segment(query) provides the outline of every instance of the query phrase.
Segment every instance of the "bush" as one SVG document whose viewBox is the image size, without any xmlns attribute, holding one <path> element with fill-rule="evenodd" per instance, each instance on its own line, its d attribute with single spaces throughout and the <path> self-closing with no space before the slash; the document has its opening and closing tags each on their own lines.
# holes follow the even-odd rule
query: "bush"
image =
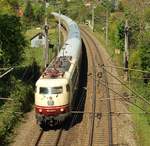
<svg viewBox="0 0 150 146">
<path fill-rule="evenodd" d="M 0 144 L 2 145 L 6 145 L 8 143 L 8 139 L 9 135 L 13 128 L 15 126 L 19 119 L 23 114 L 25 112 L 29 111 L 31 109 L 33 101 L 33 90 L 32 86 L 28 85 L 28 86 L 24 84 L 19 80 L 13 79 L 14 87 L 12 90 L 11 95 L 10 93 L 10 98 L 14 100 L 6 103 L 5 104 L 1 109 L 0 112 Z"/>
</svg>

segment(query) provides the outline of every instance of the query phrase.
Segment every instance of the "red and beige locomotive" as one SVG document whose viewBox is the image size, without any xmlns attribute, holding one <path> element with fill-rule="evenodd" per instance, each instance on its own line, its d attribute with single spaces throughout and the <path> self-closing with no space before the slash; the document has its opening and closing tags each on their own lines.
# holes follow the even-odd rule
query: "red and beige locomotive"
<svg viewBox="0 0 150 146">
<path fill-rule="evenodd" d="M 79 28 L 78 27 L 76 23 L 71 19 L 67 17 L 64 15 L 60 15 L 57 13 L 52 13 L 57 20 L 61 19 L 61 25 L 66 28 L 68 35 L 67 33 L 67 38 L 62 48 L 56 57 L 49 65 L 37 81 L 36 83 L 35 102 L 35 109 L 37 122 L 41 125 L 45 123 L 53 126 L 58 124 L 58 122 L 62 122 L 69 116 L 72 109 L 72 101 L 78 85 L 79 75 L 80 66 L 81 62 L 82 50 L 82 46 Z"/>
</svg>

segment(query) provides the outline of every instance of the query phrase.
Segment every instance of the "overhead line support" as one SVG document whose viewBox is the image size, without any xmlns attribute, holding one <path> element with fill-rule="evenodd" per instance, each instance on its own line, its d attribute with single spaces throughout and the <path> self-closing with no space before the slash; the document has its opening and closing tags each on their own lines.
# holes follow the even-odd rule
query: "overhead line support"
<svg viewBox="0 0 150 146">
<path fill-rule="evenodd" d="M 0 78 L 1 78 L 13 70 L 15 68 L 10 68 L 10 69 L 1 75 L 0 74 Z"/>
</svg>

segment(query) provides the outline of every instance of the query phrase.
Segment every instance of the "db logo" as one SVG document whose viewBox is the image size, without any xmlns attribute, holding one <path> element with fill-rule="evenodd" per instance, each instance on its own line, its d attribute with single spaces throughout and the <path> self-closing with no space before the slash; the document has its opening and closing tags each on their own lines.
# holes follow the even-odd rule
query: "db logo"
<svg viewBox="0 0 150 146">
<path fill-rule="evenodd" d="M 54 105 L 54 100 L 53 102 L 52 97 L 49 97 L 47 103 L 49 105 Z"/>
</svg>

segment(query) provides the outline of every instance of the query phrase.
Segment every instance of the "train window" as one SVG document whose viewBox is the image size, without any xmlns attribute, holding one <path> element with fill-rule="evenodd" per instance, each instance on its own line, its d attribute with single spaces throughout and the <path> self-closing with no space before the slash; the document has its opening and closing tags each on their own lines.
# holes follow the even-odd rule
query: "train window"
<svg viewBox="0 0 150 146">
<path fill-rule="evenodd" d="M 51 89 L 51 93 L 54 94 L 59 94 L 63 92 L 63 87 L 61 86 L 57 87 L 52 87 Z"/>
<path fill-rule="evenodd" d="M 40 87 L 40 89 L 39 93 L 42 94 L 48 94 L 48 88 L 44 87 Z"/>
<path fill-rule="evenodd" d="M 35 94 L 37 91 L 37 85 L 35 88 Z"/>
<path fill-rule="evenodd" d="M 76 67 L 73 74 L 72 79 L 72 84 L 74 84 L 76 80 L 78 74 L 77 67 Z"/>
<path fill-rule="evenodd" d="M 68 83 L 66 86 L 66 91 L 69 92 L 70 91 L 70 87 Z"/>
</svg>

